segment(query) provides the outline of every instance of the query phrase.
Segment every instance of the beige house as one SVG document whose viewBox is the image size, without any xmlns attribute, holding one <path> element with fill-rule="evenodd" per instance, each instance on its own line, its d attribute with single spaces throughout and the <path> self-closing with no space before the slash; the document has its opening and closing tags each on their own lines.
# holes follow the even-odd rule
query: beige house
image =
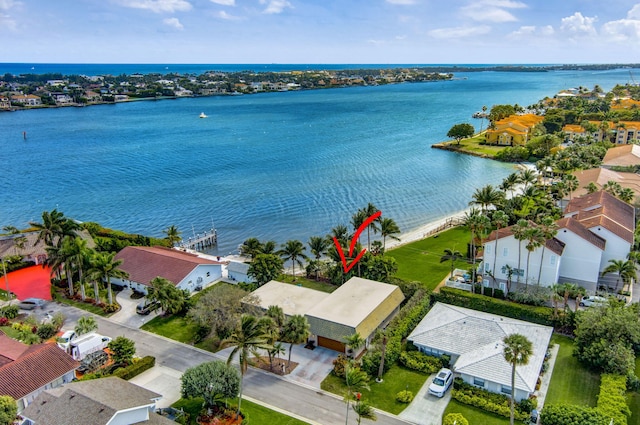
<svg viewBox="0 0 640 425">
<path fill-rule="evenodd" d="M 608 149 L 608 150 L 603 159 L 602 166 L 606 168 L 617 167 L 628 167 L 640 165 L 640 146 L 633 144 L 618 146 Z"/>
</svg>

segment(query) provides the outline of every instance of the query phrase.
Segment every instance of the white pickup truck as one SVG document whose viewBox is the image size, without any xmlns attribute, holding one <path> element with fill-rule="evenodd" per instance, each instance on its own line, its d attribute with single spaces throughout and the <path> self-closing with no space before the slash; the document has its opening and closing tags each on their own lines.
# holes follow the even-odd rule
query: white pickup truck
<svg viewBox="0 0 640 425">
<path fill-rule="evenodd" d="M 86 335 L 82 335 L 72 340 L 69 344 L 67 351 L 75 360 L 81 361 L 87 355 L 94 352 L 102 350 L 107 347 L 112 338 L 94 333 L 91 333 Z"/>
</svg>

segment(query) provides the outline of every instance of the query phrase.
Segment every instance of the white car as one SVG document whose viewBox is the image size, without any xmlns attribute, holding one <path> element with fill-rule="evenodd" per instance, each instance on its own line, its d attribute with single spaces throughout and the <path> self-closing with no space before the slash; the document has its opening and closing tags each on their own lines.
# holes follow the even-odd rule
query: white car
<svg viewBox="0 0 640 425">
<path fill-rule="evenodd" d="M 428 389 L 429 394 L 442 398 L 451 385 L 453 381 L 453 374 L 451 370 L 442 367 L 433 380 Z"/>
<path fill-rule="evenodd" d="M 67 331 L 66 331 L 58 338 L 57 343 L 58 347 L 66 351 L 68 348 L 71 342 L 75 340 L 77 336 L 74 330 L 69 330 Z"/>
<path fill-rule="evenodd" d="M 587 296 L 582 299 L 578 305 L 588 307 L 593 306 L 601 306 L 607 303 L 607 299 L 603 297 L 599 296 Z"/>
</svg>

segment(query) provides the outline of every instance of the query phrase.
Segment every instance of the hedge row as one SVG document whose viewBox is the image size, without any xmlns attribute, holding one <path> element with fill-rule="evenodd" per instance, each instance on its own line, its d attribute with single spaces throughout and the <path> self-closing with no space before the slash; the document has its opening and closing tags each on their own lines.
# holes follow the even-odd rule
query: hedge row
<svg viewBox="0 0 640 425">
<path fill-rule="evenodd" d="M 452 397 L 462 403 L 477 407 L 484 410 L 510 418 L 510 398 L 503 394 L 494 393 L 478 387 L 468 384 L 459 377 L 454 379 L 454 388 L 452 391 Z M 529 418 L 531 409 L 535 407 L 533 402 L 527 399 L 515 404 L 515 418 L 518 420 L 525 420 Z"/>
<path fill-rule="evenodd" d="M 422 353 L 418 351 L 411 351 L 409 352 L 405 351 L 400 354 L 399 361 L 400 364 L 409 369 L 419 371 L 428 374 L 437 373 L 443 365 L 443 361 L 439 358 Z"/>
<path fill-rule="evenodd" d="M 547 307 L 540 307 L 524 305 L 508 301 L 492 298 L 479 294 L 475 294 L 459 289 L 447 287 L 441 287 L 439 293 L 432 293 L 431 296 L 434 302 L 438 301 L 458 306 L 512 318 L 549 326 L 553 325 L 552 315 L 554 309 Z"/>
<path fill-rule="evenodd" d="M 603 416 L 614 419 L 614 425 L 627 425 L 627 419 L 631 416 L 631 412 L 626 402 L 625 394 L 627 389 L 625 376 L 609 374 L 603 374 L 601 377 L 600 391 L 598 396 L 597 409 Z"/>
<path fill-rule="evenodd" d="M 481 396 L 468 394 L 460 390 L 452 389 L 452 397 L 459 402 L 505 417 L 510 418 L 510 406 L 506 405 L 493 403 L 490 399 Z M 516 421 L 525 421 L 529 418 L 528 414 L 515 410 L 514 414 Z"/>
<path fill-rule="evenodd" d="M 545 405 L 540 417 L 541 425 L 609 425 L 611 419 L 604 416 L 595 408 L 577 405 Z"/>
<path fill-rule="evenodd" d="M 123 368 L 119 368 L 114 371 L 113 376 L 116 376 L 126 380 L 128 380 L 134 377 L 151 368 L 155 365 L 155 357 L 151 356 L 145 356 L 132 364 L 128 366 Z"/>
</svg>

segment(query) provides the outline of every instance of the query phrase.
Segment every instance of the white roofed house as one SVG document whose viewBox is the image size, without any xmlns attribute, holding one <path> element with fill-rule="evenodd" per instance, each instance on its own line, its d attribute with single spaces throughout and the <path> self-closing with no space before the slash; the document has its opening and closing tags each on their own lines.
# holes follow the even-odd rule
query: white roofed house
<svg viewBox="0 0 640 425">
<path fill-rule="evenodd" d="M 514 236 L 513 225 L 499 230 L 499 232 L 493 231 L 484 242 L 483 267 L 483 285 L 490 288 L 493 283 L 492 274 L 497 282 L 497 288 L 507 292 L 507 280 L 511 280 L 511 290 L 519 282 L 523 285 L 528 276 L 528 283 L 538 284 L 538 280 L 541 286 L 549 286 L 555 284 L 558 280 L 562 257 L 565 246 L 563 242 L 555 237 L 548 239 L 544 245 L 536 248 L 530 254 L 526 247 L 527 240 L 518 241 Z M 528 265 L 529 269 L 527 274 L 527 257 L 529 257 Z"/>
<path fill-rule="evenodd" d="M 127 246 L 115 256 L 115 260 L 123 260 L 120 269 L 128 273 L 129 279 L 112 279 L 113 284 L 130 287 L 135 290 L 146 294 L 151 281 L 158 276 L 171 281 L 177 288 L 192 291 L 203 288 L 222 277 L 222 263 L 203 258 L 193 254 L 177 250 L 161 247 L 151 247 Z"/>
<path fill-rule="evenodd" d="M 249 264 L 243 262 L 233 261 L 229 261 L 227 268 L 227 275 L 229 279 L 235 282 L 242 282 L 249 283 L 253 281 L 248 275 Z"/>
<path fill-rule="evenodd" d="M 516 368 L 515 397 L 517 401 L 527 398 L 536 391 L 536 387 L 553 330 L 551 327 L 545 326 L 437 302 L 406 339 L 411 342 L 422 352 L 430 355 L 439 356 L 445 354 L 451 356 L 452 371 L 467 383 L 495 393 L 511 395 L 511 377 L 512 367 L 504 358 L 503 352 L 504 348 L 503 340 L 506 336 L 517 333 L 525 336 L 533 344 L 533 353 L 527 365 L 520 365 Z"/>
</svg>

